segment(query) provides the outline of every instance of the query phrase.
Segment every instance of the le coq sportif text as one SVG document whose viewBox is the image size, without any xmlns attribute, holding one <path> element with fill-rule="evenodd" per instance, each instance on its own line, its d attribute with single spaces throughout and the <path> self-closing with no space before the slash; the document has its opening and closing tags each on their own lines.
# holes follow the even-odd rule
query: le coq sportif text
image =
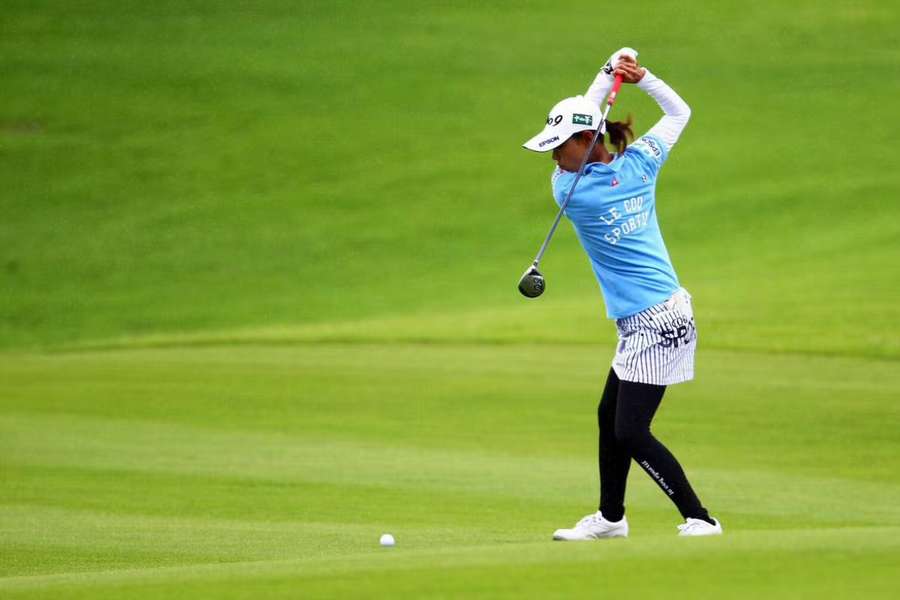
<svg viewBox="0 0 900 600">
<path fill-rule="evenodd" d="M 613 206 L 604 214 L 599 217 L 604 224 L 613 228 L 603 236 L 608 243 L 615 245 L 620 241 L 623 236 L 628 235 L 645 227 L 649 220 L 649 210 L 643 210 L 644 202 L 644 196 L 638 196 L 625 200 L 621 208 Z"/>
</svg>

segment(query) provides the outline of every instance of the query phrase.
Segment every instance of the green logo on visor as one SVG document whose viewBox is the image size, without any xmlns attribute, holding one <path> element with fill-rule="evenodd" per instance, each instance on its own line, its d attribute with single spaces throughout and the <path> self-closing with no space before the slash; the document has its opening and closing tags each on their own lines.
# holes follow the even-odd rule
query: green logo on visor
<svg viewBox="0 0 900 600">
<path fill-rule="evenodd" d="M 573 113 L 572 123 L 575 124 L 585 125 L 592 126 L 592 116 L 590 115 L 581 114 L 577 113 Z"/>
</svg>

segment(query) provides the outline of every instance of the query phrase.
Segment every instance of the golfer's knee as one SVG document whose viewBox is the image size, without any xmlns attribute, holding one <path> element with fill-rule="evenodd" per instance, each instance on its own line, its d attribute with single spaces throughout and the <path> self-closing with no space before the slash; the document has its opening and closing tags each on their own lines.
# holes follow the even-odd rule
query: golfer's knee
<svg viewBox="0 0 900 600">
<path fill-rule="evenodd" d="M 615 435 L 617 443 L 621 446 L 629 450 L 640 448 L 645 446 L 652 437 L 648 429 L 617 426 L 615 430 Z"/>
</svg>

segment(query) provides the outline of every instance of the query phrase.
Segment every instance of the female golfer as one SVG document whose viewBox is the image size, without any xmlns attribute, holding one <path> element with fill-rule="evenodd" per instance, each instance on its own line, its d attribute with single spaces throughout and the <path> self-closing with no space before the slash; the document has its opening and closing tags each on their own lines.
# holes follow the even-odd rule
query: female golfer
<svg viewBox="0 0 900 600">
<path fill-rule="evenodd" d="M 573 528 L 556 530 L 554 540 L 586 540 L 629 535 L 624 503 L 627 478 L 632 457 L 652 478 L 686 520 L 678 527 L 680 536 L 721 535 L 722 527 L 702 505 L 675 456 L 650 432 L 651 422 L 667 386 L 691 380 L 697 336 L 689 293 L 680 286 L 661 235 L 655 211 L 655 186 L 658 173 L 689 119 L 690 107 L 666 84 L 637 63 L 635 51 L 625 47 L 612 56 L 584 95 L 563 100 L 551 109 L 545 129 L 524 144 L 527 149 L 542 152 L 551 151 L 557 166 L 552 175 L 552 188 L 557 204 L 563 203 L 602 117 L 599 106 L 611 89 L 616 75 L 639 87 L 655 99 L 665 114 L 649 131 L 632 143 L 631 121 L 607 123 L 608 143 L 616 150 L 613 154 L 600 142 L 593 148 L 583 175 L 566 208 L 566 216 L 571 220 L 602 290 L 609 318 L 615 319 L 619 342 L 598 408 L 600 495 L 599 510 L 578 521 Z"/>
</svg>

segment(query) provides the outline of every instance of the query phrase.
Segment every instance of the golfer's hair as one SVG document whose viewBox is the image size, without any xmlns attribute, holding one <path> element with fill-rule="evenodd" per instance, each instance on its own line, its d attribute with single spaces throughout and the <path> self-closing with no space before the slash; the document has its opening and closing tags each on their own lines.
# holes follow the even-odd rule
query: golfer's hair
<svg viewBox="0 0 900 600">
<path fill-rule="evenodd" d="M 609 143 L 613 146 L 618 153 L 624 152 L 629 142 L 635 138 L 631 127 L 633 122 L 632 116 L 630 114 L 626 121 L 607 121 L 606 125 Z"/>
</svg>

